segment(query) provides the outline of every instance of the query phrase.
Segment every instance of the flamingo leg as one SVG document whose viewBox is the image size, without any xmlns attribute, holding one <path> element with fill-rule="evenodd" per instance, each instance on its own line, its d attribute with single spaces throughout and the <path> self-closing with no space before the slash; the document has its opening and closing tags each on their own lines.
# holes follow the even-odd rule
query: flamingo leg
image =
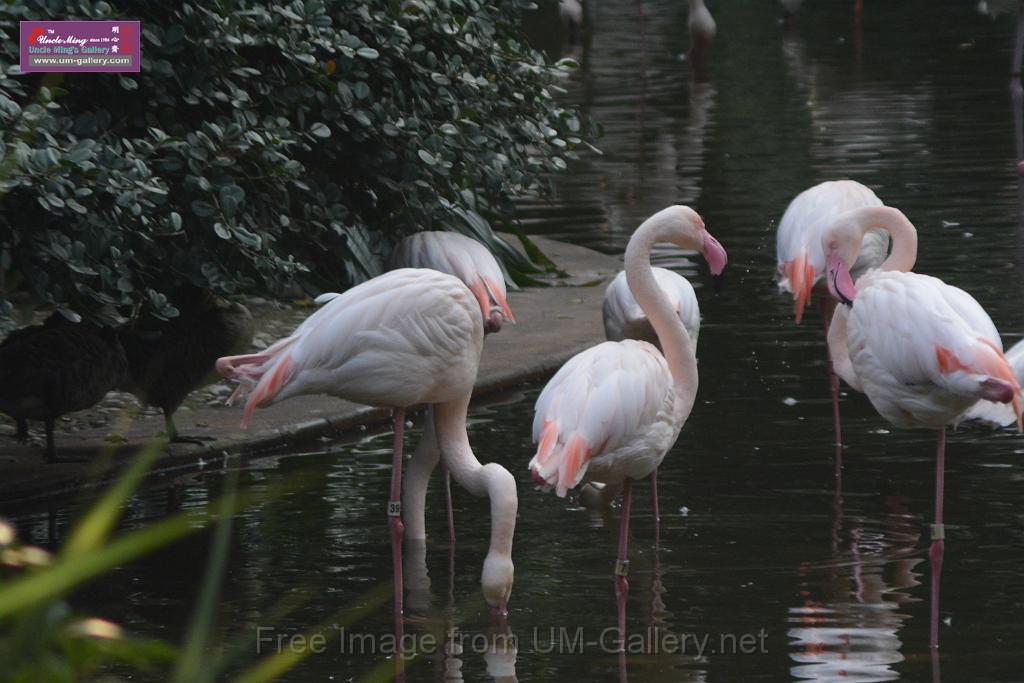
<svg viewBox="0 0 1024 683">
<path fill-rule="evenodd" d="M 455 544 L 455 536 L 454 517 L 451 486 L 451 476 L 448 467 L 442 463 L 442 472 L 445 490 L 449 536 L 450 547 L 454 550 Z"/>
<path fill-rule="evenodd" d="M 1017 28 L 1011 66 L 1011 78 L 1020 78 L 1021 72 L 1022 56 L 1024 56 L 1024 1 L 1018 4 L 1018 13 Z"/>
<path fill-rule="evenodd" d="M 835 302 L 829 297 L 821 297 L 820 302 L 826 341 L 826 364 L 833 409 L 834 435 L 834 442 L 836 446 L 841 446 L 842 442 L 840 413 L 839 406 L 839 379 L 835 372 L 831 355 L 827 342 L 830 326 L 830 321 L 835 308 Z"/>
<path fill-rule="evenodd" d="M 935 503 L 935 522 L 932 526 L 931 531 L 932 542 L 929 552 L 930 565 L 932 575 L 931 598 L 931 616 L 929 645 L 933 650 L 938 647 L 939 594 L 944 544 L 943 505 L 944 475 L 945 429 L 939 431 L 936 458 Z"/>
<path fill-rule="evenodd" d="M 389 501 L 387 511 L 393 558 L 394 594 L 394 615 L 396 634 L 399 643 L 404 642 L 403 605 L 402 544 L 404 526 L 401 519 L 401 491 L 402 457 L 405 411 L 400 408 L 394 410 L 394 434 L 392 472 Z M 400 654 L 394 659 L 401 674 L 403 656 Z"/>
<path fill-rule="evenodd" d="M 651 493 L 655 524 L 655 548 L 660 547 L 660 515 L 658 494 L 657 481 L 657 468 L 651 475 Z"/>
<path fill-rule="evenodd" d="M 625 651 L 625 611 L 628 594 L 628 583 L 627 578 L 629 565 L 628 556 L 628 542 L 630 509 L 632 485 L 633 480 L 626 478 L 623 487 L 623 501 L 618 550 L 618 554 L 615 569 L 615 590 L 617 602 L 618 624 L 621 651 Z"/>
</svg>

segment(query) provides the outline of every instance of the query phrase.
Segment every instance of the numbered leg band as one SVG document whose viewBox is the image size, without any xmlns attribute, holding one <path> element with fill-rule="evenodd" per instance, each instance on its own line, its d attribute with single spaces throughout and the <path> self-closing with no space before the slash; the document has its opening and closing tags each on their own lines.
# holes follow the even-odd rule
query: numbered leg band
<svg viewBox="0 0 1024 683">
<path fill-rule="evenodd" d="M 387 512 L 388 516 L 393 517 L 401 517 L 402 507 L 401 501 L 388 501 Z"/>
</svg>

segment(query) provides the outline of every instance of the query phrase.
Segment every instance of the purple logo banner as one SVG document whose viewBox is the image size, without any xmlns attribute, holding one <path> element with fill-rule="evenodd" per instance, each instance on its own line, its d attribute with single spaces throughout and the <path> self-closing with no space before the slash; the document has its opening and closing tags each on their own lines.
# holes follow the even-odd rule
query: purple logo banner
<svg viewBox="0 0 1024 683">
<path fill-rule="evenodd" d="M 20 21 L 20 68 L 24 72 L 140 72 L 140 21 L 54 21 Z"/>
</svg>

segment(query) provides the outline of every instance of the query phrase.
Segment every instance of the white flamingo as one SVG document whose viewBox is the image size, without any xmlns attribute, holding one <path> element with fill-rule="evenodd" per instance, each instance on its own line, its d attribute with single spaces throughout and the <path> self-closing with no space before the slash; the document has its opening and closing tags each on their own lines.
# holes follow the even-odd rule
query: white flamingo
<svg viewBox="0 0 1024 683">
<path fill-rule="evenodd" d="M 438 231 L 424 231 L 406 237 L 397 246 L 390 259 L 390 265 L 395 268 L 427 268 L 458 277 L 473 293 L 479 305 L 485 334 L 499 332 L 504 322 L 516 322 L 508 302 L 505 280 L 501 267 L 489 250 L 476 240 L 458 233 Z M 423 434 L 410 462 L 403 492 L 405 536 L 413 540 L 425 540 L 426 536 L 424 515 L 426 495 L 430 476 L 440 460 L 440 451 L 434 429 L 432 416 L 429 408 Z M 446 467 L 442 466 L 449 531 L 449 543 L 455 545 L 454 518 L 450 487 L 450 476 Z"/>
<path fill-rule="evenodd" d="M 574 356 L 552 378 L 537 400 L 533 436 L 539 447 L 529 466 L 535 481 L 554 486 L 559 497 L 586 479 L 623 489 L 623 506 L 615 578 L 620 636 L 624 641 L 628 534 L 632 480 L 651 476 L 653 485 L 657 468 L 674 443 L 694 404 L 698 381 L 694 344 L 679 318 L 659 286 L 650 264 L 650 250 L 656 242 L 671 242 L 683 248 L 701 251 L 714 275 L 720 273 L 728 260 L 724 249 L 707 231 L 700 216 L 688 207 L 672 206 L 647 219 L 631 237 L 624 257 L 628 286 L 657 334 L 664 355 L 653 345 L 640 341 L 605 342 Z"/>
<path fill-rule="evenodd" d="M 851 209 L 868 206 L 882 206 L 881 200 L 866 186 L 851 180 L 839 180 L 820 183 L 802 192 L 790 202 L 779 223 L 777 233 L 777 275 L 779 290 L 793 296 L 796 323 L 800 323 L 805 309 L 811 298 L 814 287 L 822 281 L 825 264 L 825 256 L 821 248 L 821 235 L 840 215 Z M 858 276 L 869 269 L 878 267 L 886 257 L 890 238 L 882 231 L 871 231 L 865 237 L 853 271 Z M 838 382 L 833 371 L 833 359 L 830 354 L 827 358 L 827 370 L 833 406 L 835 444 L 842 444 L 838 402 Z M 828 335 L 832 304 L 826 292 L 820 292 L 824 331 Z"/>
<path fill-rule="evenodd" d="M 463 281 L 470 289 L 477 301 L 484 317 L 485 333 L 499 332 L 504 321 L 515 323 L 514 316 L 507 302 L 507 293 L 503 271 L 497 261 L 488 249 L 478 241 L 458 233 L 439 231 L 424 231 L 406 237 L 397 246 L 391 257 L 392 268 L 427 268 L 452 275 Z"/>
<path fill-rule="evenodd" d="M 477 373 L 483 338 L 482 314 L 473 293 L 456 277 L 426 269 L 400 269 L 381 275 L 336 296 L 306 319 L 292 334 L 257 354 L 219 358 L 216 367 L 222 376 L 240 382 L 232 400 L 248 395 L 242 424 L 246 427 L 255 409 L 301 394 L 327 394 L 364 404 L 394 408 L 394 448 L 388 513 L 394 559 L 396 626 L 402 629 L 401 494 L 402 440 L 405 410 L 419 404 L 431 404 L 437 437 L 446 464 L 455 480 L 475 495 L 488 495 L 491 503 L 491 540 L 481 577 L 484 598 L 496 613 L 505 614 L 513 582 L 512 544 L 517 506 L 516 483 L 510 473 L 495 463 L 480 465 L 471 449 L 465 427 L 466 414 Z"/>
<path fill-rule="evenodd" d="M 607 341 L 621 341 L 625 339 L 635 339 L 658 345 L 657 335 L 630 291 L 628 285 L 625 271 L 620 271 L 606 289 L 603 307 L 603 322 Z M 656 281 L 696 346 L 698 340 L 700 324 L 700 312 L 694 289 L 687 279 L 674 271 L 658 267 L 652 267 Z"/>
<path fill-rule="evenodd" d="M 935 488 L 935 516 L 930 553 L 932 572 L 932 606 L 937 609 L 944 540 L 943 511 L 945 429 L 980 399 L 1012 404 L 1019 430 L 1021 426 L 1020 386 L 1002 351 L 1001 339 L 985 310 L 967 293 L 933 277 L 907 272 L 916 259 L 917 236 L 913 226 L 900 211 L 890 207 L 867 207 L 845 213 L 821 236 L 826 259 L 826 281 L 831 295 L 852 307 L 846 318 L 848 355 L 852 373 L 878 412 L 896 427 L 938 429 Z M 849 267 L 855 262 L 866 231 L 882 228 L 892 236 L 893 250 L 880 269 L 870 270 L 854 282 Z M 932 623 L 930 646 L 937 647 L 937 627 Z"/>
</svg>

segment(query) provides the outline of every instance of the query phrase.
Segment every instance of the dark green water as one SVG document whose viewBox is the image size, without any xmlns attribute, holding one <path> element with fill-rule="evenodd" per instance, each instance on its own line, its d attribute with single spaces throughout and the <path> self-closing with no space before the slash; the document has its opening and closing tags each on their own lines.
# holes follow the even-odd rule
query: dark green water
<svg viewBox="0 0 1024 683">
<path fill-rule="evenodd" d="M 1024 679 L 1024 440 L 1012 433 L 957 432 L 947 441 L 947 541 L 940 614 L 940 659 L 929 654 L 928 524 L 932 516 L 934 434 L 891 431 L 860 395 L 845 396 L 842 489 L 837 491 L 819 316 L 811 312 L 799 328 L 773 282 L 775 224 L 791 197 L 813 183 L 842 176 L 860 180 L 910 217 L 921 233 L 918 268 L 974 293 L 1011 343 L 1024 333 L 1020 296 L 1024 261 L 1012 106 L 1007 75 L 1014 17 L 982 18 L 971 1 L 867 0 L 861 31 L 855 31 L 850 1 L 807 2 L 793 32 L 784 32 L 774 1 L 713 3 L 719 30 L 704 80 L 696 83 L 676 56 L 686 49 L 685 2 L 592 2 L 588 7 L 592 37 L 566 95 L 604 123 L 603 157 L 589 157 L 558 183 L 555 205 L 523 205 L 525 229 L 618 253 L 639 221 L 672 202 L 693 205 L 730 253 L 728 287 L 715 296 L 694 267 L 681 268 L 696 284 L 704 316 L 699 351 L 702 382 L 696 407 L 660 474 L 662 544 L 656 551 L 646 483 L 636 486 L 628 628 L 643 636 L 653 624 L 668 647 L 685 635 L 686 653 L 632 653 L 623 661 L 600 646 L 602 631 L 616 625 L 612 579 L 618 511 L 604 519 L 533 489 L 526 471 L 535 387 L 475 409 L 469 436 L 481 460 L 503 462 L 522 482 L 515 551 L 516 583 L 508 622 L 519 643 L 514 661 L 483 646 L 489 625 L 477 584 L 489 528 L 486 502 L 455 491 L 459 543 L 451 573 L 440 497 L 432 495 L 426 565 L 430 582 L 410 580 L 408 631 L 419 636 L 452 626 L 462 636 L 461 655 L 429 654 L 409 667 L 409 681 L 473 680 L 630 681 L 873 680 L 1011 681 Z M 285 480 L 300 482 L 300 491 L 246 512 L 237 520 L 222 610 L 221 630 L 240 639 L 251 662 L 260 626 L 265 637 L 302 632 L 358 604 L 390 580 L 390 554 L 383 511 L 389 473 L 389 435 L 261 460 L 243 474 L 244 484 L 271 491 Z M 179 640 L 198 589 L 210 538 L 204 536 L 114 573 L 82 593 L 75 603 L 148 634 Z M 132 503 L 127 526 L 218 498 L 223 476 L 208 472 L 142 494 Z M 289 675 L 287 681 L 355 680 L 391 670 L 384 654 L 341 653 L 336 640 Z M 29 511 L 16 520 L 30 540 L 48 544 L 52 516 L 58 537 L 73 513 L 63 505 L 48 515 Z M 387 635 L 392 624 L 387 601 L 347 633 Z M 552 629 L 583 640 L 582 651 L 549 651 Z"/>
</svg>

